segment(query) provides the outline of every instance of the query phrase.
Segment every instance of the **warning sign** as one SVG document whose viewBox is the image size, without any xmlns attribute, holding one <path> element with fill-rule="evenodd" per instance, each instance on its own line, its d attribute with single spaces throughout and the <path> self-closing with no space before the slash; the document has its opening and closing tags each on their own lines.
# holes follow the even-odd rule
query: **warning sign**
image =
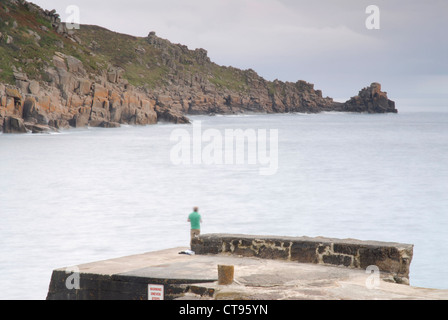
<svg viewBox="0 0 448 320">
<path fill-rule="evenodd" d="M 164 300 L 164 286 L 162 285 L 157 285 L 149 284 L 148 287 L 148 300 Z"/>
</svg>

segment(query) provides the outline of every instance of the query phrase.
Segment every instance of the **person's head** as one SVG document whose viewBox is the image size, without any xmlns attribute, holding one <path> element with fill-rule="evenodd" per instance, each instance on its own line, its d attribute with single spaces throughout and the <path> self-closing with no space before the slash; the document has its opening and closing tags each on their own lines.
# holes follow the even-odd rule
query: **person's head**
<svg viewBox="0 0 448 320">
<path fill-rule="evenodd" d="M 194 212 L 198 212 L 198 207 L 194 207 L 193 210 Z"/>
</svg>

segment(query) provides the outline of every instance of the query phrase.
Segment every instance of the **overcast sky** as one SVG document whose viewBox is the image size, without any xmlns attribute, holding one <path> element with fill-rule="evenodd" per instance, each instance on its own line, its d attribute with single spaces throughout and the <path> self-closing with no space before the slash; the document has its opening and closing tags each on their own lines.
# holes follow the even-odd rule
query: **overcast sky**
<svg viewBox="0 0 448 320">
<path fill-rule="evenodd" d="M 247 0 L 152 0 L 102 1 L 80 0 L 33 0 L 44 9 L 56 9 L 64 22 L 71 15 L 65 12 L 68 5 L 79 6 L 81 24 L 95 24 L 111 30 L 136 36 L 146 36 L 151 31 L 172 42 L 187 45 L 190 49 L 203 48 L 207 50 L 211 59 L 218 64 L 246 69 L 252 68 L 261 76 L 269 80 L 277 79 L 287 81 L 305 80 L 314 84 L 317 89 L 323 90 L 323 94 L 337 99 L 347 99 L 372 82 L 380 82 L 390 98 L 408 104 L 422 104 L 416 99 L 421 99 L 429 105 L 441 104 L 448 106 L 448 0 L 415 1 L 411 0 Z M 373 3 L 380 9 L 380 30 L 370 30 L 366 28 L 366 20 L 370 16 L 365 9 Z"/>
</svg>

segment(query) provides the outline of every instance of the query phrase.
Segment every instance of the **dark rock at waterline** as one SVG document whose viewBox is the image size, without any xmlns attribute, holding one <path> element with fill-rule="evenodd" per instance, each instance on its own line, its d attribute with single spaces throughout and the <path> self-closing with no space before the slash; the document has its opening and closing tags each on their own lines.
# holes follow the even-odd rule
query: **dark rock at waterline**
<svg viewBox="0 0 448 320">
<path fill-rule="evenodd" d="M 21 118 L 13 116 L 9 116 L 4 118 L 3 127 L 3 133 L 10 134 L 23 133 L 27 133 L 28 131 L 23 120 Z"/>
<path fill-rule="evenodd" d="M 36 124 L 32 123 L 25 123 L 25 127 L 34 134 L 45 133 L 55 132 L 57 131 L 55 128 L 45 125 Z"/>
</svg>

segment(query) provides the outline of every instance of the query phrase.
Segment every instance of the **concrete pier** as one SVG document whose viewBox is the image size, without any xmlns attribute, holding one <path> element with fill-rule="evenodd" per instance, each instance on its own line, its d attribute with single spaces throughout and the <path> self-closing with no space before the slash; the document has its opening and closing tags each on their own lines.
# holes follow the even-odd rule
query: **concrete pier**
<svg viewBox="0 0 448 320">
<path fill-rule="evenodd" d="M 441 290 L 413 287 L 402 283 L 409 274 L 409 265 L 412 258 L 412 245 L 319 238 L 298 238 L 236 235 L 203 235 L 192 245 L 198 251 L 195 255 L 179 254 L 190 248 L 176 248 L 62 268 L 53 271 L 47 300 L 146 300 L 151 297 L 150 288 L 162 292 L 161 298 L 168 300 L 279 300 L 287 299 L 332 300 L 415 299 L 419 300 L 430 299 L 448 299 L 448 290 Z M 220 285 L 218 281 L 218 265 L 234 266 L 234 282 L 229 285 Z M 323 259 L 325 251 L 328 255 L 345 255 L 353 258 Z M 370 269 L 366 267 L 359 261 L 368 261 Z M 327 263 L 323 261 L 339 261 L 343 263 Z M 318 259 L 313 258 L 313 252 L 317 254 Z M 324 244 L 324 249 L 315 243 Z M 392 266 L 388 271 L 387 262 Z M 300 251 L 307 248 L 306 254 Z"/>
</svg>

